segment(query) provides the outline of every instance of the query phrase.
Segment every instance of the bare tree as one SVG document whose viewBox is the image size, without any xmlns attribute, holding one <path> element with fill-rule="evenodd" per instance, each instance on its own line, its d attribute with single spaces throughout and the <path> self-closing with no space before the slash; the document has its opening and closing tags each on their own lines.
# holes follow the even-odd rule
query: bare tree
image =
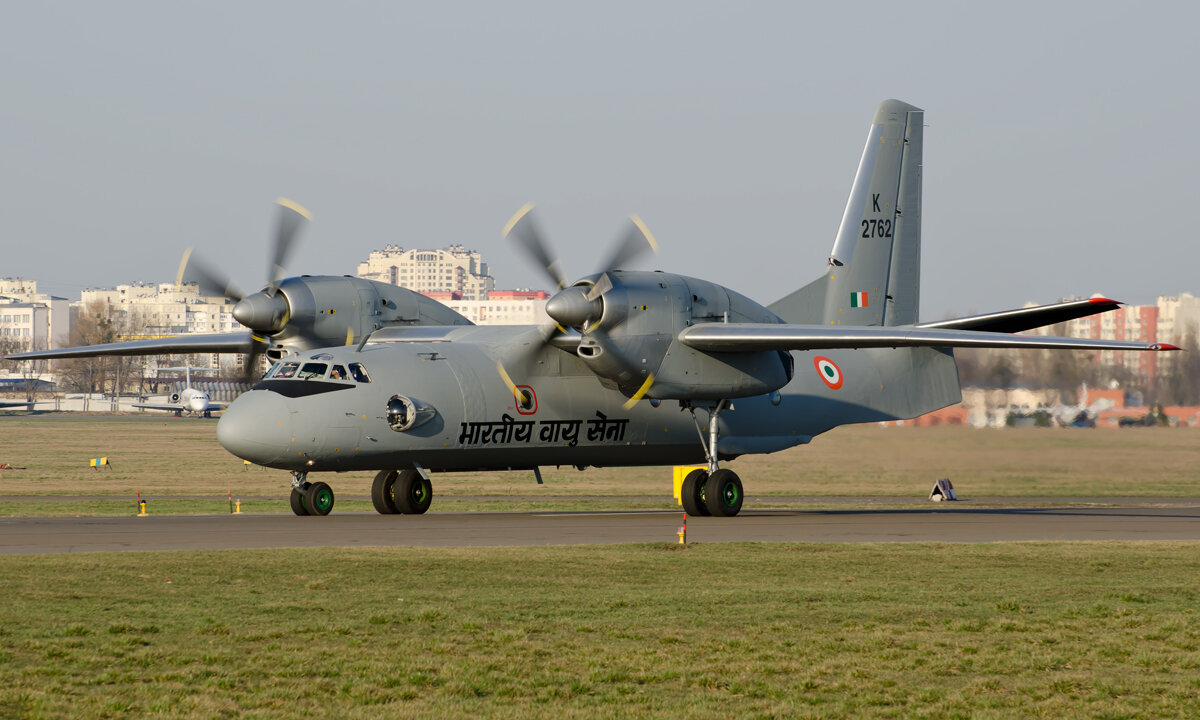
<svg viewBox="0 0 1200 720">
<path fill-rule="evenodd" d="M 1168 363 L 1164 363 L 1164 371 L 1160 377 L 1160 391 L 1158 396 L 1161 403 L 1190 406 L 1200 404 L 1200 339 L 1195 325 L 1187 327 L 1181 345 L 1183 352 L 1171 353 Z"/>
<path fill-rule="evenodd" d="M 90 393 L 109 391 L 117 395 L 130 387 L 135 387 L 140 383 L 145 361 L 141 356 L 109 356 L 90 358 L 77 358 L 59 361 L 57 367 L 63 383 L 76 391 Z M 70 344 L 74 346 L 118 342 L 145 333 L 145 320 L 138 314 L 118 309 L 97 300 L 80 309 L 73 321 L 70 336 Z"/>
</svg>

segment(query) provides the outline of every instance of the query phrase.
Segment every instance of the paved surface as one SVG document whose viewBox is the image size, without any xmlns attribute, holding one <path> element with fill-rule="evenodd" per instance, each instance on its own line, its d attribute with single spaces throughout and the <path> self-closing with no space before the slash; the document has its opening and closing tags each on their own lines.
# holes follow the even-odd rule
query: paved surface
<svg viewBox="0 0 1200 720">
<path fill-rule="evenodd" d="M 72 552 L 339 546 L 491 546 L 674 542 L 682 516 L 679 512 L 562 512 L 432 513 L 421 516 L 382 516 L 372 513 L 335 513 L 326 517 L 299 517 L 288 515 L 153 516 L 144 518 L 0 518 L 0 555 Z M 968 508 L 949 504 L 919 509 L 871 509 L 800 511 L 748 511 L 735 518 L 689 518 L 689 542 L 909 542 L 913 541 L 974 542 L 1056 540 L 1200 540 L 1200 504 L 1170 506 L 993 508 Z"/>
</svg>

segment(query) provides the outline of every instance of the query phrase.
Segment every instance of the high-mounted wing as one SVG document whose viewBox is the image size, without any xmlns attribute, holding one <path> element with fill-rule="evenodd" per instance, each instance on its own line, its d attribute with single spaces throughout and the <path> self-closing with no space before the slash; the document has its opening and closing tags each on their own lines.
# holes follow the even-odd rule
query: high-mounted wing
<svg viewBox="0 0 1200 720">
<path fill-rule="evenodd" d="M 959 330 L 969 330 L 1009 333 L 1020 332 L 1051 325 L 1116 309 L 1121 306 L 1121 302 L 1105 298 L 1087 299 L 991 313 L 947 320 L 916 324 L 917 328 Z"/>
<path fill-rule="evenodd" d="M 134 403 L 129 407 L 145 409 L 182 412 L 189 410 L 185 406 L 179 403 Z"/>
<path fill-rule="evenodd" d="M 248 352 L 253 341 L 251 332 L 242 332 L 168 337 L 161 338 L 17 353 L 5 356 L 8 360 L 73 358 L 118 355 L 162 355 L 171 354 Z"/>
<path fill-rule="evenodd" d="M 847 348 L 901 347 L 1034 348 L 1099 350 L 1141 350 L 1146 351 L 1179 350 L 1176 346 L 1164 343 L 1148 343 L 1000 333 L 966 330 L 930 329 L 911 326 L 883 327 L 851 327 L 775 324 L 741 324 L 707 323 L 688 327 L 679 333 L 678 338 L 683 344 L 701 351 L 720 352 L 747 352 L 767 350 L 809 350 Z"/>
</svg>

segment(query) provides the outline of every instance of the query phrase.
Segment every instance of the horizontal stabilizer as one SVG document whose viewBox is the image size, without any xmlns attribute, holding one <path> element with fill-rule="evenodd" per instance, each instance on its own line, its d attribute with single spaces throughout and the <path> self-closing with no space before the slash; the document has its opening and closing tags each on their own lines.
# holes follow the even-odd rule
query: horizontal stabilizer
<svg viewBox="0 0 1200 720">
<path fill-rule="evenodd" d="M 919 324 L 915 327 L 932 329 L 970 330 L 1009 333 L 1020 332 L 1064 322 L 1116 309 L 1121 306 L 1121 302 L 1105 298 L 1092 298 L 1090 299 L 1066 302 L 972 316 Z"/>
<path fill-rule="evenodd" d="M 250 332 L 175 336 L 142 340 L 17 353 L 5 356 L 8 360 L 73 358 L 118 355 L 153 355 L 207 353 L 249 353 L 252 341 Z"/>
<path fill-rule="evenodd" d="M 916 347 L 1022 348 L 1149 351 L 1178 350 L 1176 346 L 1163 343 L 1145 343 L 1031 335 L 1022 335 L 964 330 L 928 329 L 910 326 L 890 327 L 850 327 L 774 324 L 741 324 L 709 323 L 689 327 L 680 332 L 678 338 L 683 344 L 701 351 L 722 352 L 745 352 L 769 350 L 809 350 L 845 348 Z"/>
</svg>

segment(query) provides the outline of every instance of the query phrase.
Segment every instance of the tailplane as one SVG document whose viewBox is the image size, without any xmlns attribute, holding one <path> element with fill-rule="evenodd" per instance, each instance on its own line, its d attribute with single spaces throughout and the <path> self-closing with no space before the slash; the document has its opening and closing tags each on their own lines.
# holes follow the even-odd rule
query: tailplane
<svg viewBox="0 0 1200 720">
<path fill-rule="evenodd" d="M 891 326 L 916 323 L 919 306 L 921 193 L 923 110 L 897 100 L 886 100 L 878 105 L 825 273 L 821 277 L 770 306 L 785 322 L 800 324 Z"/>
</svg>

